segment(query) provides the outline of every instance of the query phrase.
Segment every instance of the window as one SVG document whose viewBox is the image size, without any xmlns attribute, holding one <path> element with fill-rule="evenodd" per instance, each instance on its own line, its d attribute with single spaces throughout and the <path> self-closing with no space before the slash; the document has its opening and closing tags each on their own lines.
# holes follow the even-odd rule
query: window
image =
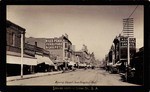
<svg viewBox="0 0 150 92">
<path fill-rule="evenodd" d="M 65 57 L 67 57 L 67 52 L 65 50 Z"/>
<path fill-rule="evenodd" d="M 68 45 L 68 49 L 70 50 L 70 45 Z"/>
<path fill-rule="evenodd" d="M 65 43 L 65 48 L 67 48 L 67 43 Z"/>
<path fill-rule="evenodd" d="M 15 46 L 15 35 L 16 37 L 15 33 L 12 33 L 12 46 Z"/>
<path fill-rule="evenodd" d="M 10 35 L 9 37 L 10 33 L 8 32 L 7 32 L 7 38 L 6 42 L 7 40 L 7 45 L 11 44 L 9 42 Z"/>
<path fill-rule="evenodd" d="M 71 54 L 69 52 L 68 54 L 68 58 L 70 58 Z"/>
</svg>

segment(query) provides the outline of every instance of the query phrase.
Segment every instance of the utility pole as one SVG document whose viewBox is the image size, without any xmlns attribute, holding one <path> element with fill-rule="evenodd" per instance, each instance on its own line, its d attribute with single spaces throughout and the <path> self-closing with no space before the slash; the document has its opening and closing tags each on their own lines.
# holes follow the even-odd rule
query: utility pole
<svg viewBox="0 0 150 92">
<path fill-rule="evenodd" d="M 128 35 L 127 40 L 127 57 L 126 70 L 126 82 L 128 79 L 128 67 L 130 63 L 130 46 L 129 39 L 130 39 Z"/>
<path fill-rule="evenodd" d="M 127 65 L 131 64 L 130 63 L 130 37 L 128 37 L 128 45 L 127 43 L 128 47 L 127 45 L 128 49 L 127 47 L 128 53 L 128 57 L 127 55 L 128 59 Z"/>
<path fill-rule="evenodd" d="M 133 18 L 125 18 L 127 19 L 123 19 L 123 25 L 124 23 L 123 32 L 124 36 L 128 37 L 127 38 L 127 56 L 126 69 L 126 82 L 128 79 L 128 68 L 130 64 L 130 37 L 133 37 L 134 33 L 133 29 L 134 30 L 133 22 Z"/>
<path fill-rule="evenodd" d="M 21 33 L 21 78 L 23 78 L 23 33 Z"/>
</svg>

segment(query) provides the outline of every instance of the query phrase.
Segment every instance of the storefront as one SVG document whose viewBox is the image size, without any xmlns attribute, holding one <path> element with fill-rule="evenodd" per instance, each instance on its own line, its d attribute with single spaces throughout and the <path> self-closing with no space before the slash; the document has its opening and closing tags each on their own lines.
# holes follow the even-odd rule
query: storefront
<svg viewBox="0 0 150 92">
<path fill-rule="evenodd" d="M 22 74 L 21 73 L 21 57 L 19 56 L 7 55 L 7 76 L 14 76 Z M 37 59 L 34 57 L 29 56 L 25 55 L 23 58 L 22 62 L 23 66 L 23 74 L 28 74 L 35 73 L 36 72 L 36 68 L 35 68 L 37 64 Z"/>
<path fill-rule="evenodd" d="M 84 63 L 80 63 L 79 66 L 79 68 L 86 68 L 88 66 Z"/>
<path fill-rule="evenodd" d="M 71 69 L 74 67 L 75 67 L 76 63 L 72 61 L 71 60 L 68 64 L 68 68 Z"/>
<path fill-rule="evenodd" d="M 37 72 L 49 72 L 54 70 L 55 69 L 55 65 L 54 64 L 49 57 L 38 55 L 34 56 L 37 58 Z"/>
<path fill-rule="evenodd" d="M 64 66 L 65 68 L 65 64 L 63 60 L 55 60 L 54 62 L 57 68 L 55 68 L 55 69 L 60 71 L 63 70 Z"/>
</svg>

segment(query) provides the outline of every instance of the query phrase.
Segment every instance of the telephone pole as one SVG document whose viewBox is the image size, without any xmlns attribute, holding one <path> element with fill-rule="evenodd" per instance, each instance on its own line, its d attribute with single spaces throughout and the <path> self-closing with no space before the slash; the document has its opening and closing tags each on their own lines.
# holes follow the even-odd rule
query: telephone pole
<svg viewBox="0 0 150 92">
<path fill-rule="evenodd" d="M 23 78 L 23 33 L 21 33 L 21 78 Z"/>
</svg>

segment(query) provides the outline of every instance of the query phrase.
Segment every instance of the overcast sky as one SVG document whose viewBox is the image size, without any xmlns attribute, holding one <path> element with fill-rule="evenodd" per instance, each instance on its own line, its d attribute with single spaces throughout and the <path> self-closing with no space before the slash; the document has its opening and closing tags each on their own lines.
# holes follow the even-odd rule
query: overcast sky
<svg viewBox="0 0 150 92">
<path fill-rule="evenodd" d="M 112 5 L 81 5 L 67 5 L 69 6 L 64 5 L 60 6 L 60 5 L 47 5 L 42 6 L 38 5 L 8 5 L 7 8 L 7 19 L 20 26 L 26 29 L 26 37 L 30 37 L 30 36 L 38 38 L 48 38 L 59 37 L 63 34 L 67 33 L 69 37 L 70 40 L 75 47 L 76 51 L 81 49 L 83 44 L 85 44 L 90 52 L 94 52 L 95 55 L 97 59 L 103 59 L 108 52 L 113 42 L 113 39 L 120 34 L 123 28 L 123 19 L 129 17 L 133 10 L 135 9 L 136 5 L 116 5 L 118 6 Z M 137 41 L 136 43 L 136 47 L 139 48 L 143 46 L 143 35 L 144 37 L 143 30 L 143 15 L 144 11 L 143 10 L 143 6 L 138 6 L 138 7 L 131 17 L 134 18 L 134 37 L 135 37 Z"/>
</svg>

